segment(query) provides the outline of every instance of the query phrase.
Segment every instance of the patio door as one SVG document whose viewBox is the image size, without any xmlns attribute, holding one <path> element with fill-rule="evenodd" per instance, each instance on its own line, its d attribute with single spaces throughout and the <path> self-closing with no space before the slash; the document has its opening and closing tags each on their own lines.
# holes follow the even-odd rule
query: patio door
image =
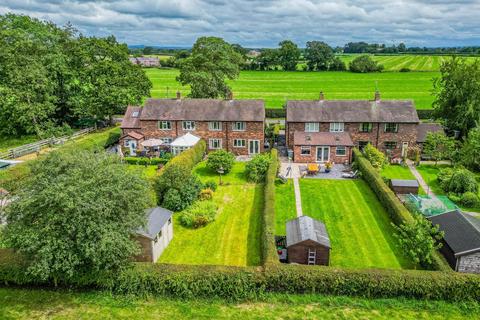
<svg viewBox="0 0 480 320">
<path fill-rule="evenodd" d="M 316 161 L 319 162 L 329 162 L 330 148 L 329 146 L 320 146 L 318 147 L 317 148 L 317 157 Z"/>
<path fill-rule="evenodd" d="M 248 148 L 249 154 L 258 154 L 260 151 L 260 141 L 258 140 L 249 140 L 249 143 Z"/>
</svg>

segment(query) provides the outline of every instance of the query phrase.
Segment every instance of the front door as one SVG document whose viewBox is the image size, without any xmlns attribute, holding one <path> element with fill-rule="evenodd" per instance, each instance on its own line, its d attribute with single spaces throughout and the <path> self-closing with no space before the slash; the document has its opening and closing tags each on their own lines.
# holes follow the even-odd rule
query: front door
<svg viewBox="0 0 480 320">
<path fill-rule="evenodd" d="M 129 148 L 130 154 L 130 156 L 134 156 L 136 155 L 137 143 L 135 140 L 126 140 L 125 146 Z"/>
<path fill-rule="evenodd" d="M 406 157 L 408 152 L 408 142 L 403 142 L 402 145 L 402 157 Z"/>
<path fill-rule="evenodd" d="M 260 151 L 260 141 L 258 140 L 249 140 L 249 150 L 248 148 L 249 154 L 258 154 Z"/>
<path fill-rule="evenodd" d="M 318 147 L 317 148 L 317 157 L 316 161 L 319 162 L 327 162 L 329 161 L 330 147 L 326 146 L 320 146 Z"/>
</svg>

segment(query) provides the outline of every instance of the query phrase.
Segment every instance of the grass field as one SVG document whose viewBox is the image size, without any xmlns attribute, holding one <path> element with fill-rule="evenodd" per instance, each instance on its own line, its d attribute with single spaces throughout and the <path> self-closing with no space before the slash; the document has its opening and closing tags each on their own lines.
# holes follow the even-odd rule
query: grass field
<svg viewBox="0 0 480 320">
<path fill-rule="evenodd" d="M 476 319 L 480 311 L 480 305 L 476 303 L 451 303 L 440 301 L 425 301 L 401 299 L 372 299 L 315 295 L 268 295 L 261 300 L 234 302 L 217 299 L 208 299 L 184 300 L 160 297 L 144 298 L 113 296 L 106 293 L 35 290 L 0 288 L 0 319 L 7 319 L 161 319 L 353 319 L 403 319 L 407 320 L 466 319 Z"/>
<path fill-rule="evenodd" d="M 371 267 L 396 269 L 412 267 L 408 260 L 404 257 L 393 236 L 394 230 L 387 214 L 375 195 L 363 180 L 334 180 L 312 179 L 301 179 L 300 183 L 303 213 L 325 223 L 331 242 L 330 264 L 334 266 L 354 268 L 362 268 Z"/>
<path fill-rule="evenodd" d="M 278 181 L 276 182 L 275 197 L 275 215 L 276 219 L 275 230 L 275 235 L 286 235 L 286 227 L 285 222 L 289 220 L 294 219 L 296 216 L 295 197 L 294 193 L 293 180 L 289 178 L 287 183 L 283 184 Z"/>
<path fill-rule="evenodd" d="M 178 216 L 174 216 L 174 238 L 160 258 L 160 262 L 165 263 L 199 264 L 231 265 L 235 266 L 260 265 L 260 247 L 261 215 L 263 207 L 263 185 L 248 184 L 244 175 L 245 163 L 235 163 L 232 171 L 223 177 L 224 185 L 218 187 L 213 199 L 219 207 L 216 220 L 205 227 L 197 229 L 191 229 L 185 228 L 179 224 Z M 211 173 L 205 166 L 205 162 L 201 162 L 194 171 L 204 181 L 213 180 L 218 182 L 218 174 Z"/>
<path fill-rule="evenodd" d="M 326 99 L 373 99 L 375 89 L 377 85 L 384 99 L 413 99 L 418 109 L 430 109 L 433 99 L 432 92 L 432 79 L 439 76 L 439 72 L 412 72 L 408 73 L 392 72 L 361 74 L 346 72 L 294 72 L 272 71 L 242 71 L 238 79 L 230 82 L 235 98 L 244 99 L 265 99 L 266 107 L 281 108 L 288 99 L 318 99 L 319 91 L 324 91 Z M 181 91 L 184 96 L 190 91 L 187 87 L 182 87 L 175 79 L 179 71 L 175 69 L 144 69 L 153 84 L 151 96 L 155 98 L 174 98 L 177 90 Z"/>
</svg>

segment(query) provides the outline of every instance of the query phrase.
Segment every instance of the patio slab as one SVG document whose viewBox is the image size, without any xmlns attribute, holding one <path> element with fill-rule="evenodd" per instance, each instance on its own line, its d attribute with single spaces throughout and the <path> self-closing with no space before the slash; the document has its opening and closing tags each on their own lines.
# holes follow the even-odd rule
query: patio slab
<svg viewBox="0 0 480 320">
<path fill-rule="evenodd" d="M 302 178 L 302 173 L 306 171 L 308 163 L 292 163 L 287 161 L 281 161 L 280 171 L 280 175 L 281 175 L 287 178 Z M 320 172 L 314 175 L 306 175 L 305 178 L 316 179 L 347 179 L 342 177 L 342 174 L 346 171 L 350 171 L 350 167 L 346 166 L 342 164 L 335 164 L 329 173 L 324 172 L 324 167 L 322 167 Z"/>
</svg>

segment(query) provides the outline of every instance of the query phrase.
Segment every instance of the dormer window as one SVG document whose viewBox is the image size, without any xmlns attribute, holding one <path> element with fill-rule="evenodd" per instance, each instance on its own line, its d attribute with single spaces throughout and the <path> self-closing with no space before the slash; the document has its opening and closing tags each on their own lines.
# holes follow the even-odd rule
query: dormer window
<svg viewBox="0 0 480 320">
<path fill-rule="evenodd" d="M 344 123 L 342 122 L 338 122 L 334 123 L 330 123 L 330 132 L 344 132 Z"/>
<path fill-rule="evenodd" d="M 133 119 L 134 118 L 137 118 L 139 116 L 139 112 L 138 111 L 134 111 L 132 114 Z"/>
</svg>

